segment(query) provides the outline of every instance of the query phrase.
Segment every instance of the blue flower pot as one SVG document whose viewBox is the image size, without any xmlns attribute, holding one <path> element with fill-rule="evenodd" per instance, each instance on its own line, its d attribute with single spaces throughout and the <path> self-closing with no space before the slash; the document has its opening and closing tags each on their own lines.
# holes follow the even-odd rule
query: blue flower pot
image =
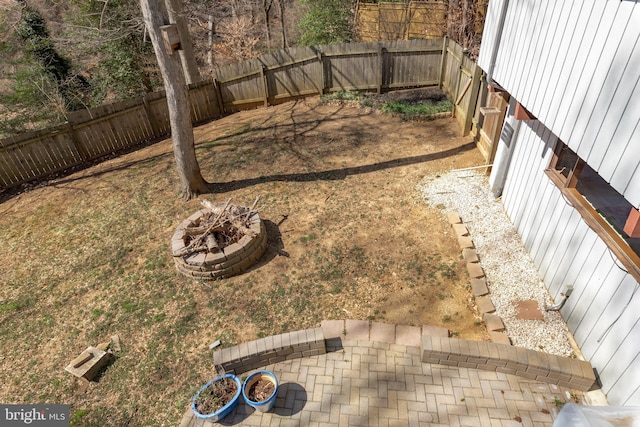
<svg viewBox="0 0 640 427">
<path fill-rule="evenodd" d="M 265 370 L 261 370 L 253 373 L 246 378 L 242 386 L 242 393 L 246 403 L 260 412 L 266 412 L 272 409 L 274 405 L 278 391 L 278 381 L 276 377 L 272 372 Z M 260 380 L 268 380 L 274 384 L 274 391 L 268 398 L 262 401 L 251 401 L 248 396 L 251 387 Z"/>
<path fill-rule="evenodd" d="M 237 406 L 242 387 L 242 385 L 238 377 L 232 374 L 226 374 L 223 376 L 218 376 L 206 384 L 197 392 L 192 401 L 191 408 L 195 415 L 199 418 L 201 418 L 211 422 L 216 422 L 222 419 L 232 411 Z M 236 392 L 231 401 L 215 412 L 208 414 L 202 414 L 198 412 L 195 406 L 195 403 L 200 394 L 208 388 L 213 383 L 224 378 L 231 378 L 236 384 L 237 388 Z"/>
</svg>

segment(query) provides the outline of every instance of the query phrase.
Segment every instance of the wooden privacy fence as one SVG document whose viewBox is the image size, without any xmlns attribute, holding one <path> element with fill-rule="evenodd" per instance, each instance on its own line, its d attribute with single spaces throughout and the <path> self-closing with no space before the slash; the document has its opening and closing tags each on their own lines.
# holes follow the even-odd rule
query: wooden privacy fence
<svg viewBox="0 0 640 427">
<path fill-rule="evenodd" d="M 364 90 L 382 92 L 402 88 L 438 86 L 441 79 L 440 63 L 442 54 L 442 39 L 425 39 L 421 40 L 341 44 L 316 47 L 305 47 L 291 48 L 216 70 L 216 77 L 223 109 L 227 112 L 285 101 L 298 97 L 344 90 Z"/>
<path fill-rule="evenodd" d="M 472 128 L 474 116 L 479 99 L 481 84 L 482 71 L 480 67 L 468 57 L 464 53 L 464 49 L 459 45 L 445 38 L 443 44 L 443 52 L 441 65 L 442 69 L 441 75 L 443 76 L 441 86 L 446 95 L 454 102 L 454 114 L 464 133 L 468 132 Z"/>
<path fill-rule="evenodd" d="M 355 36 L 358 41 L 367 42 L 419 38 L 439 38 L 447 34 L 447 30 L 455 29 L 458 25 L 462 25 L 461 16 L 463 6 L 459 1 L 457 7 L 453 5 L 454 1 L 444 0 L 410 0 L 396 1 L 360 0 L 356 3 L 355 14 Z M 469 4 L 474 14 L 474 32 L 480 38 L 482 34 L 489 0 L 474 0 L 473 4 Z"/>
<path fill-rule="evenodd" d="M 278 103 L 301 97 L 343 90 L 360 90 L 381 92 L 412 87 L 441 87 L 456 105 L 454 113 L 461 124 L 464 134 L 469 133 L 476 108 L 481 70 L 464 55 L 462 48 L 447 39 L 423 39 L 416 40 L 290 48 L 216 70 L 214 79 L 190 86 L 191 114 L 193 123 L 198 124 L 218 118 L 227 113 Z M 74 167 L 140 144 L 168 136 L 170 131 L 169 116 L 164 92 L 154 92 L 142 97 L 69 114 L 67 124 L 27 133 L 0 140 L 0 186 L 5 189 Z"/>
<path fill-rule="evenodd" d="M 359 41 L 369 42 L 383 40 L 392 40 L 418 38 L 439 38 L 446 35 L 448 6 L 447 2 L 437 1 L 382 2 L 370 3 L 359 1 L 356 8 L 355 28 L 357 37 Z"/>
</svg>

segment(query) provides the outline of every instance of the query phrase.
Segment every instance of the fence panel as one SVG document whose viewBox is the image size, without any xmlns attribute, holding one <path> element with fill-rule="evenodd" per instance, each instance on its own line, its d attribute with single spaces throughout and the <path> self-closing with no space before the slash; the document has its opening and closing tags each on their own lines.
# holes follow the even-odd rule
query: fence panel
<svg viewBox="0 0 640 427">
<path fill-rule="evenodd" d="M 460 66 L 460 73 L 454 100 L 455 116 L 463 131 L 463 135 L 467 134 L 471 131 L 472 121 L 476 107 L 481 79 L 481 69 L 470 59 L 463 54 Z"/>
<path fill-rule="evenodd" d="M 402 40 L 407 38 L 409 25 L 412 18 L 412 12 L 409 8 L 407 3 L 395 3 L 383 2 L 378 4 L 378 13 L 381 18 L 385 17 L 379 21 L 379 29 L 378 40 Z"/>
<path fill-rule="evenodd" d="M 446 53 L 444 56 L 444 68 L 442 88 L 449 98 L 455 101 L 459 88 L 461 69 L 463 54 L 463 48 L 450 40 L 447 41 Z"/>
<path fill-rule="evenodd" d="M 391 42 L 385 43 L 386 47 L 386 56 L 384 69 L 387 75 L 384 83 L 385 87 L 391 89 L 403 87 L 420 86 L 437 86 L 439 82 L 440 65 L 442 48 L 442 40 L 435 39 L 429 40 L 413 40 L 401 43 L 395 42 Z"/>
<path fill-rule="evenodd" d="M 222 112 L 220 109 L 218 99 L 218 95 L 216 87 L 211 81 L 203 81 L 203 82 L 190 86 L 189 92 L 191 107 L 191 118 L 193 123 L 202 123 L 221 116 Z"/>
<path fill-rule="evenodd" d="M 170 133 L 170 121 L 168 107 L 165 96 L 165 91 L 148 94 L 144 97 L 147 114 L 150 125 L 155 131 L 155 137 L 159 137 L 167 135 Z"/>
<path fill-rule="evenodd" d="M 355 17 L 355 35 L 357 40 L 363 42 L 372 42 L 384 40 L 408 40 L 414 38 L 441 38 L 447 33 L 447 17 L 449 13 L 449 2 L 440 0 L 430 1 L 419 0 L 406 3 L 392 2 L 383 2 L 371 3 L 357 2 Z M 488 0 L 480 0 L 476 3 L 475 22 L 475 33 L 481 38 L 486 15 Z"/>
<path fill-rule="evenodd" d="M 66 125 L 48 129 L 48 134 L 35 136 L 31 133 L 22 135 L 20 139 L 12 137 L 13 143 L 9 144 L 7 140 L 2 141 L 8 146 L 0 147 L 0 182 L 5 189 L 21 182 L 27 182 L 83 163 L 85 159 L 81 156 Z"/>
<path fill-rule="evenodd" d="M 82 147 L 82 151 L 85 155 L 87 160 L 91 160 L 96 158 L 106 151 L 106 144 L 105 139 L 109 139 L 113 137 L 111 128 L 105 130 L 103 121 L 96 122 L 89 122 L 85 124 L 80 124 L 75 127 L 74 126 L 73 135 L 78 145 Z"/>
<path fill-rule="evenodd" d="M 264 102 L 265 93 L 264 81 L 262 73 L 262 65 L 258 60 L 254 59 L 237 64 L 232 64 L 216 71 L 216 78 L 219 84 L 222 101 L 225 111 L 236 111 L 242 108 L 249 108 L 257 106 Z"/>
<path fill-rule="evenodd" d="M 422 2 L 412 2 L 410 4 L 410 13 L 411 17 L 408 30 L 408 38 L 441 38 L 445 36 L 446 32 L 448 7 L 447 3 L 438 1 Z"/>
<path fill-rule="evenodd" d="M 81 145 L 83 150 L 92 160 L 153 138 L 153 132 L 144 116 L 144 109 L 143 105 L 139 105 L 95 120 L 74 126 L 74 133 L 77 143 Z"/>
<path fill-rule="evenodd" d="M 326 45 L 321 47 L 323 54 L 326 83 L 328 91 L 351 90 L 366 90 L 379 89 L 382 84 L 382 70 L 380 44 L 376 43 L 358 43 L 354 44 Z"/>
<path fill-rule="evenodd" d="M 321 53 L 318 49 L 310 47 L 301 47 L 281 50 L 264 56 L 259 59 L 265 68 L 267 87 L 267 95 L 270 100 L 276 100 L 289 99 L 293 97 L 321 94 L 324 88 L 324 83 L 322 65 L 320 57 Z"/>
<path fill-rule="evenodd" d="M 377 4 L 367 3 L 362 3 L 358 2 L 356 17 L 356 39 L 361 42 L 371 42 L 380 40 L 380 26 L 379 28 L 380 18 L 379 9 Z"/>
</svg>

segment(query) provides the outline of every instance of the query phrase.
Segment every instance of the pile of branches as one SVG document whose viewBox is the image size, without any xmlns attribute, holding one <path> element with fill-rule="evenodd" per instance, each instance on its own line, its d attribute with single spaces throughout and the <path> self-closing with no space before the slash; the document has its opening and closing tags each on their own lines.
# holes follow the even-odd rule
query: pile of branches
<svg viewBox="0 0 640 427">
<path fill-rule="evenodd" d="M 182 257 L 200 252 L 209 253 L 216 253 L 228 246 L 239 241 L 244 236 L 254 236 L 255 232 L 250 229 L 250 219 L 256 212 L 256 206 L 260 197 L 258 196 L 251 207 L 233 205 L 230 198 L 223 206 L 215 205 L 205 199 L 201 204 L 208 210 L 195 221 L 185 227 L 184 238 L 185 247 L 178 251 L 173 252 L 173 257 Z"/>
</svg>

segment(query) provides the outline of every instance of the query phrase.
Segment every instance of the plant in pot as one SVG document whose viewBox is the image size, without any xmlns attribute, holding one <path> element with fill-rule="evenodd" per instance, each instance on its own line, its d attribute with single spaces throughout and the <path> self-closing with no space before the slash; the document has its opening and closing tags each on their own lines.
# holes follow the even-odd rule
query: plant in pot
<svg viewBox="0 0 640 427">
<path fill-rule="evenodd" d="M 223 372 L 207 383 L 197 392 L 192 401 L 191 408 L 196 416 L 211 422 L 217 422 L 227 415 L 237 406 L 242 386 L 240 380 L 233 374 Z"/>
<path fill-rule="evenodd" d="M 242 386 L 242 393 L 246 403 L 261 412 L 266 412 L 272 409 L 275 403 L 278 390 L 278 381 L 276 377 L 272 372 L 265 370 L 261 370 L 253 373 L 246 378 Z"/>
</svg>

